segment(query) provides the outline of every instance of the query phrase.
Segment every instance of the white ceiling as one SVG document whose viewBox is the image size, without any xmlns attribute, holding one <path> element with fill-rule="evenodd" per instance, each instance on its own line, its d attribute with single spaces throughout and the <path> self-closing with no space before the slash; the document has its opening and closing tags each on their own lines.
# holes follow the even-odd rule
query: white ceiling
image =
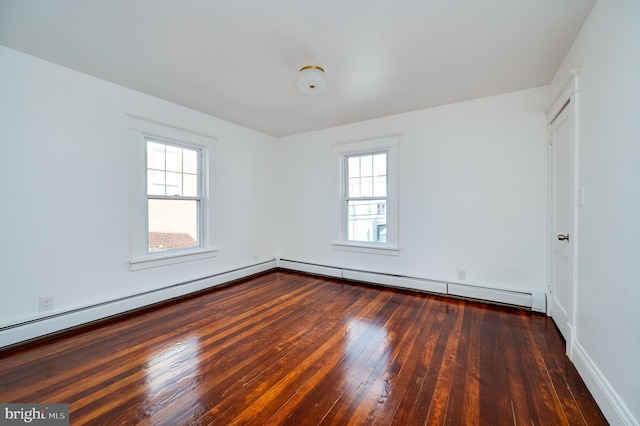
<svg viewBox="0 0 640 426">
<path fill-rule="evenodd" d="M 0 44 L 62 65 L 277 137 L 548 84 L 596 0 L 159 0 L 0 0 Z M 325 67 L 329 88 L 321 95 L 305 95 L 296 89 L 297 70 L 311 64 Z"/>
</svg>

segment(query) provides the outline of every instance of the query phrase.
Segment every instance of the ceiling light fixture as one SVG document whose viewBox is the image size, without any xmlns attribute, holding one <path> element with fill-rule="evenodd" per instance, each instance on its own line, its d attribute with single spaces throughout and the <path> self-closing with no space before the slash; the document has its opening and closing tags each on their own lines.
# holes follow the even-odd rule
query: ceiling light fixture
<svg viewBox="0 0 640 426">
<path fill-rule="evenodd" d="M 301 68 L 298 77 L 298 86 L 301 91 L 308 94 L 318 94 L 323 92 L 326 88 L 326 76 L 325 71 L 321 66 L 310 65 Z"/>
</svg>

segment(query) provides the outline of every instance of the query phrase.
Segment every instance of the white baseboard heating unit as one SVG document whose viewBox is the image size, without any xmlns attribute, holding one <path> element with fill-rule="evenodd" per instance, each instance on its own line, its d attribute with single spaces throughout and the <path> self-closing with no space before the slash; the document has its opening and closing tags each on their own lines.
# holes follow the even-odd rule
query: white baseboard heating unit
<svg viewBox="0 0 640 426">
<path fill-rule="evenodd" d="M 532 292 L 508 290 L 476 285 L 389 274 L 356 270 L 302 262 L 284 259 L 276 259 L 276 265 L 280 268 L 320 275 L 368 283 L 378 284 L 393 287 L 468 298 L 527 308 L 535 312 L 546 313 L 546 296 L 544 292 Z"/>
</svg>

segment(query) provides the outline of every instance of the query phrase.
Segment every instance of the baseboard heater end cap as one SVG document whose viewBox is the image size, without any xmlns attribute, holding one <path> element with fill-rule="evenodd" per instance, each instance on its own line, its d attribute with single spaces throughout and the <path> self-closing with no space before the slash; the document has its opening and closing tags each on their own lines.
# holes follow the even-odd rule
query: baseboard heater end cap
<svg viewBox="0 0 640 426">
<path fill-rule="evenodd" d="M 535 312 L 543 313 L 547 313 L 546 302 L 546 294 L 543 292 L 532 292 L 531 306 L 531 310 Z"/>
</svg>

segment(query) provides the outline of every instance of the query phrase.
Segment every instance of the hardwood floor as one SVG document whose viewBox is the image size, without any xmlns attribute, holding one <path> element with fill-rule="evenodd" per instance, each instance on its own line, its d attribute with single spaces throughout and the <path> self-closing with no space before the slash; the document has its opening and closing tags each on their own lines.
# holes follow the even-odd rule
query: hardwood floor
<svg viewBox="0 0 640 426">
<path fill-rule="evenodd" d="M 545 316 L 512 309 L 397 290 L 365 286 L 289 272 L 276 271 L 194 297 L 82 329 L 49 340 L 0 352 L 0 403 L 70 403 L 71 424 L 113 425 L 248 424 L 416 425 L 420 424 L 555 425 L 607 424 L 573 366 L 564 355 L 564 345 L 554 324 Z"/>
</svg>

